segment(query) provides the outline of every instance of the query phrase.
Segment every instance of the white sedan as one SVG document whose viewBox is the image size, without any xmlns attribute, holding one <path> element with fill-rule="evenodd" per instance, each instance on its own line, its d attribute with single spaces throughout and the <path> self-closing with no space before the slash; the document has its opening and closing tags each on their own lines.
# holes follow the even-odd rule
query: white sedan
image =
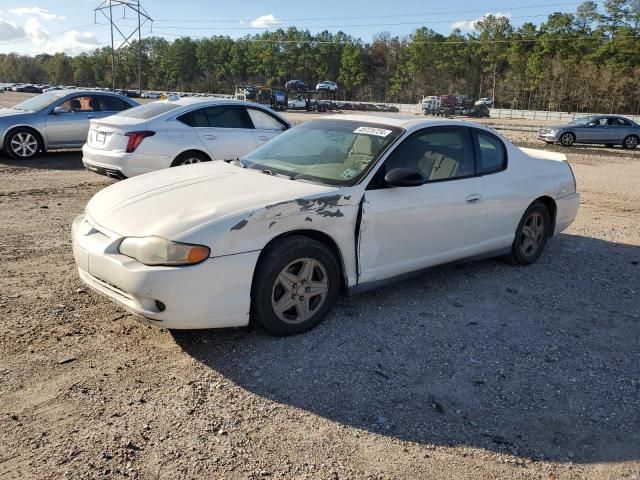
<svg viewBox="0 0 640 480">
<path fill-rule="evenodd" d="M 519 148 L 482 125 L 450 120 L 433 121 L 357 115 L 339 116 L 304 122 L 234 163 L 216 162 L 156 172 L 109 186 L 94 196 L 73 226 L 73 250 L 82 280 L 152 325 L 175 329 L 238 327 L 254 321 L 275 335 L 297 334 L 316 326 L 331 309 L 341 289 L 362 290 L 410 275 L 429 267 L 473 257 L 506 255 L 515 264 L 525 266 L 538 260 L 550 238 L 568 227 L 576 217 L 580 200 L 571 168 L 562 154 Z"/>
<path fill-rule="evenodd" d="M 175 98 L 149 103 L 105 119 L 91 121 L 87 141 L 83 148 L 83 164 L 90 171 L 115 178 L 122 179 L 165 168 L 214 160 L 232 160 L 249 152 L 278 135 L 291 126 L 286 119 L 269 109 L 258 104 L 233 100 L 213 99 L 203 100 L 195 97 Z"/>
</svg>

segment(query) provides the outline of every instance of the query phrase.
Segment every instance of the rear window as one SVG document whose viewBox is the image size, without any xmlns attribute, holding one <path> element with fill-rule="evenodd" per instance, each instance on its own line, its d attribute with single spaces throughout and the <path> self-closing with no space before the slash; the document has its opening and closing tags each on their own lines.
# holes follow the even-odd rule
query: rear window
<svg viewBox="0 0 640 480">
<path fill-rule="evenodd" d="M 156 103 L 155 102 L 129 109 L 116 114 L 113 116 L 121 116 L 145 120 L 150 119 L 180 107 L 180 105 L 175 103 L 162 102 Z"/>
</svg>

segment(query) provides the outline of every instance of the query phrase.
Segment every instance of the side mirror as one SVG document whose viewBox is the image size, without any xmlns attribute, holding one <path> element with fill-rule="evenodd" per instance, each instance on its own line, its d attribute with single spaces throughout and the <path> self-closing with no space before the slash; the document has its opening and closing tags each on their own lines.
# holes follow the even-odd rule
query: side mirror
<svg viewBox="0 0 640 480">
<path fill-rule="evenodd" d="M 61 106 L 56 106 L 51 113 L 55 115 L 61 114 L 68 113 L 67 109 Z"/>
<path fill-rule="evenodd" d="M 414 170 L 403 168 L 395 168 L 385 174 L 385 181 L 387 185 L 394 187 L 411 187 L 420 186 L 425 183 L 425 179 L 422 174 Z"/>
</svg>

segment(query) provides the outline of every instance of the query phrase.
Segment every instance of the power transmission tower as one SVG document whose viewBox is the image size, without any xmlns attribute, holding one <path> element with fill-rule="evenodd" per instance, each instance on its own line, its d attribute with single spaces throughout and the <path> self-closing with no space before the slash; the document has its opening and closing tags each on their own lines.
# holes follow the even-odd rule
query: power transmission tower
<svg viewBox="0 0 640 480">
<path fill-rule="evenodd" d="M 153 20 L 141 4 L 139 0 L 103 0 L 98 7 L 94 9 L 94 20 L 97 24 L 97 19 L 98 13 L 102 14 L 109 22 L 110 26 L 110 32 L 112 56 L 112 90 L 115 91 L 116 87 L 116 75 L 115 58 L 116 52 L 126 45 L 131 46 L 131 39 L 137 32 L 138 36 L 138 90 L 140 95 L 142 91 L 142 81 L 141 66 L 142 56 L 141 27 L 148 22 L 153 22 Z M 137 27 L 126 35 L 114 20 L 113 11 L 116 7 L 123 7 L 123 15 L 122 19 L 126 19 L 126 12 L 129 10 L 133 11 L 137 17 Z M 114 30 L 115 29 L 122 39 L 122 43 L 115 49 Z M 123 28 L 131 26 L 124 25 Z"/>
</svg>

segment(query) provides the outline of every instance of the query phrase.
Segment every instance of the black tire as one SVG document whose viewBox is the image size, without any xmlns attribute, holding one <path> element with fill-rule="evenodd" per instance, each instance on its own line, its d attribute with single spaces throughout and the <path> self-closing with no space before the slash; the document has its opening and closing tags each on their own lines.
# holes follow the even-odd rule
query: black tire
<svg viewBox="0 0 640 480">
<path fill-rule="evenodd" d="M 549 212 L 547 208 L 542 202 L 537 201 L 530 205 L 524 214 L 518 226 L 510 254 L 505 259 L 514 265 L 527 266 L 537 261 L 546 246 L 550 233 L 551 220 Z M 536 229 L 541 227 L 541 231 L 535 232 L 536 239 L 533 243 L 530 249 L 528 240 L 532 237 L 527 233 L 527 229 L 531 230 L 531 219 L 540 219 L 540 224 L 536 224 Z"/>
<path fill-rule="evenodd" d="M 638 136 L 634 135 L 628 135 L 623 141 L 622 145 L 624 149 L 634 149 L 638 146 L 639 140 Z"/>
<path fill-rule="evenodd" d="M 563 132 L 560 137 L 560 142 L 562 146 L 568 147 L 572 146 L 575 142 L 576 140 L 576 135 L 571 132 Z"/>
<path fill-rule="evenodd" d="M 186 151 L 177 156 L 172 163 L 170 167 L 173 167 L 210 161 L 212 160 L 206 155 L 200 152 L 194 151 Z"/>
<path fill-rule="evenodd" d="M 333 253 L 323 244 L 313 239 L 298 235 L 293 235 L 277 241 L 264 252 L 256 269 L 252 289 L 251 317 L 254 322 L 261 325 L 268 332 L 277 336 L 288 336 L 302 333 L 315 327 L 325 318 L 337 299 L 340 285 L 340 272 L 338 262 Z M 304 265 L 307 260 L 312 260 L 311 277 L 315 279 L 306 285 L 319 285 L 326 280 L 326 294 L 307 293 L 311 288 L 306 287 L 302 279 Z M 281 274 L 287 274 L 287 281 L 293 277 L 297 283 L 291 282 L 288 290 L 281 281 Z M 287 310 L 277 313 L 275 308 L 280 301 L 284 301 L 283 307 L 292 304 Z M 306 308 L 310 315 L 305 316 L 300 309 Z M 287 303 L 288 298 L 291 294 L 291 301 Z M 296 269 L 300 263 L 300 270 Z"/>
<path fill-rule="evenodd" d="M 11 131 L 6 135 L 3 148 L 7 155 L 8 155 L 12 158 L 20 160 L 29 160 L 38 156 L 43 149 L 43 143 L 39 134 L 34 130 L 29 128 L 21 127 Z"/>
</svg>

